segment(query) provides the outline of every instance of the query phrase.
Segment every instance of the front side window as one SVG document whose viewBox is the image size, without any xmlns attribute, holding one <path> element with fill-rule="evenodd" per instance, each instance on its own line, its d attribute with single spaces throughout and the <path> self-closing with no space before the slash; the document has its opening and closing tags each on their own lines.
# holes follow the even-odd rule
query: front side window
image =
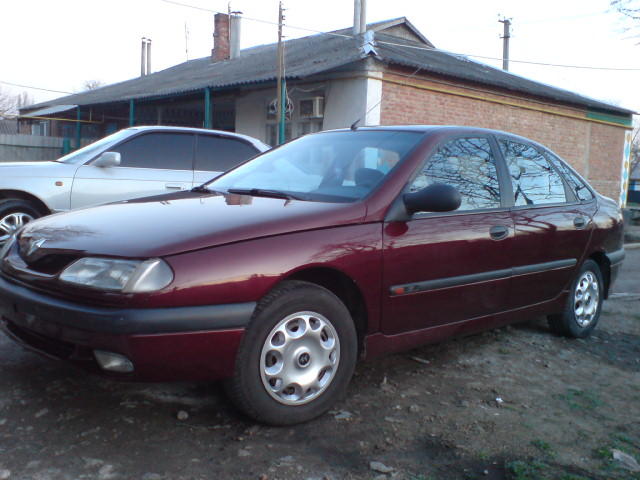
<svg viewBox="0 0 640 480">
<path fill-rule="evenodd" d="M 566 202 L 564 185 L 559 175 L 539 151 L 530 145 L 500 138 L 499 144 L 509 171 L 512 183 L 514 195 L 514 206 L 520 206 L 549 204 Z"/>
<path fill-rule="evenodd" d="M 113 148 L 108 151 L 120 152 L 121 156 L 121 167 L 181 170 L 193 170 L 193 144 L 194 138 L 193 134 L 163 133 L 151 133 L 140 135 Z"/>
<path fill-rule="evenodd" d="M 554 155 L 547 152 L 544 153 L 546 157 L 564 176 L 566 180 L 575 194 L 577 199 L 581 201 L 588 201 L 594 198 L 593 194 L 581 179 L 561 160 Z"/>
<path fill-rule="evenodd" d="M 486 138 L 459 138 L 445 143 L 425 164 L 419 175 L 411 184 L 409 188 L 411 192 L 420 190 L 434 183 L 442 183 L 455 187 L 459 192 L 462 199 L 459 211 L 501 207 L 500 190 L 495 160 L 489 143 Z"/>
<path fill-rule="evenodd" d="M 274 190 L 311 201 L 347 202 L 363 198 L 383 181 L 385 177 L 423 137 L 422 132 L 390 131 L 365 131 L 360 130 L 322 133 L 305 136 L 263 154 L 208 184 L 209 189 L 227 191 L 235 189 L 249 189 Z"/>
<path fill-rule="evenodd" d="M 259 153 L 256 148 L 242 141 L 230 138 L 211 135 L 199 135 L 197 144 L 195 169 L 201 171 L 224 172 L 249 159 Z"/>
</svg>

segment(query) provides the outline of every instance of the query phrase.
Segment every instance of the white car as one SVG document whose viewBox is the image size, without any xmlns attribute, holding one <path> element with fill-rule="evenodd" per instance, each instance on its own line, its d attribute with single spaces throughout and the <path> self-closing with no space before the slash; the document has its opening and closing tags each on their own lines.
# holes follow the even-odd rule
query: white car
<svg viewBox="0 0 640 480">
<path fill-rule="evenodd" d="M 0 163 L 0 246 L 10 235 L 24 224 L 38 217 L 75 208 L 193 188 L 271 147 L 254 138 L 229 132 L 189 128 L 152 126 L 126 128 L 54 161 Z"/>
</svg>

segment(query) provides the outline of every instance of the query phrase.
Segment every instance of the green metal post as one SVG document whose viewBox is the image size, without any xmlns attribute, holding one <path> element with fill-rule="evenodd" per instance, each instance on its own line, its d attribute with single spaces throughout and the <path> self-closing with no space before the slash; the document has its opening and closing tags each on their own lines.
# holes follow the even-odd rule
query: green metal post
<svg viewBox="0 0 640 480">
<path fill-rule="evenodd" d="M 81 113 L 80 106 L 78 106 L 77 109 L 77 114 L 76 119 L 77 117 L 76 126 L 76 149 L 80 149 L 81 137 L 81 121 L 80 123 L 81 117 Z"/>
<path fill-rule="evenodd" d="M 129 103 L 129 126 L 134 126 L 135 124 L 135 103 L 133 99 L 131 99 Z"/>
<path fill-rule="evenodd" d="M 280 117 L 278 123 L 278 145 L 285 143 L 285 132 L 286 110 L 286 105 L 287 101 L 286 96 L 286 80 L 282 77 L 282 90 L 280 110 Z"/>
<path fill-rule="evenodd" d="M 204 108 L 204 129 L 212 129 L 212 119 L 211 96 L 211 91 L 210 87 L 206 87 L 204 91 L 204 104 L 205 102 Z"/>
</svg>

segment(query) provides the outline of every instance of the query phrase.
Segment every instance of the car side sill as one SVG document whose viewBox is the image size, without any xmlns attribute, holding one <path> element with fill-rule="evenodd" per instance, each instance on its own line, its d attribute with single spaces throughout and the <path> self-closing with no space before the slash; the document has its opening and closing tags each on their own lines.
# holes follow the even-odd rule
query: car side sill
<svg viewBox="0 0 640 480">
<path fill-rule="evenodd" d="M 424 281 L 405 284 L 394 285 L 390 287 L 390 296 L 399 296 L 445 288 L 456 287 L 471 284 L 508 278 L 512 276 L 516 276 L 572 267 L 577 264 L 577 259 L 565 259 L 535 264 L 471 274 Z"/>
</svg>

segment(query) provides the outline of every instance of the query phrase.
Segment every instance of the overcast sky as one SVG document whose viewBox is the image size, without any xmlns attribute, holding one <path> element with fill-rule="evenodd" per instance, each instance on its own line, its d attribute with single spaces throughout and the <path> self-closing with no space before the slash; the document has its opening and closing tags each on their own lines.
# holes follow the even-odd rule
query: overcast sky
<svg viewBox="0 0 640 480">
<path fill-rule="evenodd" d="M 625 30 L 620 15 L 610 10 L 608 0 L 483 0 L 461 0 L 445 2 L 425 0 L 367 0 L 367 22 L 405 16 L 438 48 L 461 53 L 497 57 L 502 56 L 502 24 L 498 23 L 499 14 L 512 18 L 513 26 L 510 53 L 513 60 L 614 68 L 635 68 L 639 71 L 592 70 L 530 65 L 512 62 L 510 70 L 514 73 L 638 111 L 640 105 L 640 24 L 634 35 Z M 85 80 L 98 80 L 108 84 L 138 76 L 140 71 L 140 39 L 143 35 L 152 39 L 152 69 L 156 71 L 182 62 L 191 59 L 208 55 L 212 47 L 213 13 L 170 4 L 162 0 L 57 0 L 3 0 L 0 36 L 0 81 L 71 92 L 80 91 Z M 290 38 L 312 34 L 293 26 L 325 31 L 347 27 L 353 22 L 353 2 L 349 0 L 284 0 L 287 27 L 284 32 Z M 277 41 L 277 26 L 243 19 L 241 48 Z M 231 9 L 242 11 L 245 16 L 275 22 L 277 17 L 278 0 L 232 0 Z M 184 3 L 208 9 L 226 11 L 228 2 L 223 0 L 176 0 Z M 62 95 L 36 90 L 27 90 L 34 100 L 42 101 Z M 19 93 L 25 89 L 0 83 L 1 90 Z M 500 61 L 480 60 L 499 67 Z"/>
</svg>

